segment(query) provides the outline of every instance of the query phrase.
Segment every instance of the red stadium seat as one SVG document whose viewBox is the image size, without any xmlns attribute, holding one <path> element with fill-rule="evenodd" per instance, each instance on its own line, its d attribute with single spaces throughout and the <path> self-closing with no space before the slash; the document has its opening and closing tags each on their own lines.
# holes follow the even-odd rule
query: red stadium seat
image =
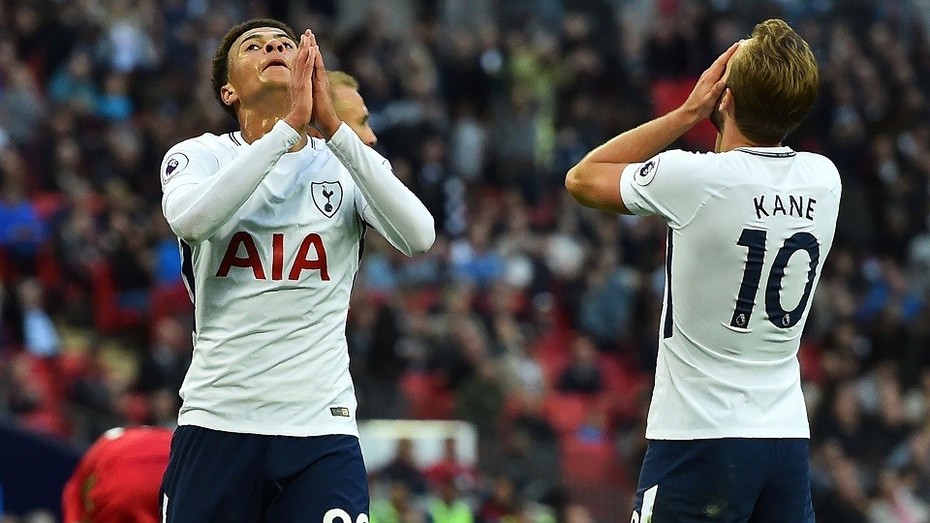
<svg viewBox="0 0 930 523">
<path fill-rule="evenodd" d="M 408 417 L 419 419 L 451 419 L 454 407 L 454 399 L 451 393 L 447 391 L 439 379 L 432 374 L 421 372 L 408 372 L 401 378 L 400 387 L 408 406 Z"/>
<path fill-rule="evenodd" d="M 151 306 L 149 323 L 153 329 L 162 318 L 173 316 L 189 316 L 194 306 L 184 282 L 179 282 L 172 285 L 155 286 L 150 292 L 150 300 Z"/>
<path fill-rule="evenodd" d="M 682 79 L 664 79 L 653 82 L 651 89 L 651 95 L 653 102 L 653 116 L 657 117 L 665 114 L 677 108 L 687 99 L 695 85 L 697 78 L 684 78 Z M 691 128 L 682 139 L 697 148 L 707 150 L 713 150 L 716 139 L 716 131 L 710 121 L 706 120 Z"/>
<path fill-rule="evenodd" d="M 137 310 L 119 308 L 116 289 L 112 279 L 109 262 L 104 259 L 89 266 L 89 272 L 92 284 L 92 295 L 94 314 L 94 321 L 96 328 L 106 333 L 112 333 L 130 327 L 140 327 L 143 323 L 143 317 Z"/>
<path fill-rule="evenodd" d="M 611 484 L 623 484 L 626 480 L 621 472 L 615 450 L 611 442 L 607 441 L 592 443 L 581 441 L 574 437 L 564 440 L 562 447 L 562 463 L 564 479 L 568 482 L 574 482 L 598 485 Z"/>
<path fill-rule="evenodd" d="M 570 394 L 552 393 L 543 402 L 543 415 L 553 426 L 560 435 L 567 436 L 579 428 L 586 420 L 590 412 L 596 406 L 593 398 L 577 394 Z"/>
</svg>

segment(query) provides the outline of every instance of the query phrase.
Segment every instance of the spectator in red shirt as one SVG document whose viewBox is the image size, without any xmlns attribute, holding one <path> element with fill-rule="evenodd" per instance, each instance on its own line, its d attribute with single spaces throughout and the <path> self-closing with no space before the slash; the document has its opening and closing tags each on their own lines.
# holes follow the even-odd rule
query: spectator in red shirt
<svg viewBox="0 0 930 523">
<path fill-rule="evenodd" d="M 437 485 L 450 478 L 454 481 L 459 488 L 470 492 L 475 486 L 477 482 L 477 471 L 474 466 L 459 461 L 456 440 L 455 438 L 447 438 L 444 443 L 444 453 L 442 458 L 433 464 L 424 471 L 426 478 L 432 483 Z"/>
<path fill-rule="evenodd" d="M 136 523 L 156 523 L 161 520 L 159 493 L 161 480 L 168 463 L 168 456 L 172 431 L 157 427 L 135 427 L 131 428 L 114 428 L 104 434 L 89 448 L 64 488 L 62 498 L 64 523 L 95 523 L 121 521 L 132 521 Z"/>
</svg>

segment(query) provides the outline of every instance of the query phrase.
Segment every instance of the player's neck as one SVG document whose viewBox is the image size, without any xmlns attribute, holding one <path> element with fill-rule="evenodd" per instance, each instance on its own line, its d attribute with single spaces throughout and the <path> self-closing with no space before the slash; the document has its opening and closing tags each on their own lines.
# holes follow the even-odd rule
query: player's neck
<svg viewBox="0 0 930 523">
<path fill-rule="evenodd" d="M 734 123 L 730 125 L 725 126 L 722 133 L 718 133 L 715 149 L 715 152 L 724 152 L 736 149 L 742 147 L 778 147 L 782 145 L 781 143 L 761 143 L 751 140 L 740 132 L 736 127 Z"/>
<path fill-rule="evenodd" d="M 288 113 L 289 100 L 268 100 L 263 103 L 246 106 L 242 105 L 238 108 L 237 115 L 242 136 L 246 143 L 252 143 L 271 131 L 274 125 Z M 298 130 L 301 136 L 297 144 L 288 151 L 293 153 L 303 148 L 308 141 L 307 130 Z"/>
</svg>

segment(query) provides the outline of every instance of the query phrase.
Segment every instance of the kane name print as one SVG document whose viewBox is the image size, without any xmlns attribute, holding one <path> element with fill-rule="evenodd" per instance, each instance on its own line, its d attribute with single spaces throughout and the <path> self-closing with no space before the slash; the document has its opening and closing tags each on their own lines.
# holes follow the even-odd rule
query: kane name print
<svg viewBox="0 0 930 523">
<path fill-rule="evenodd" d="M 814 220 L 815 207 L 817 200 L 811 197 L 807 197 L 798 195 L 783 195 L 775 194 L 774 196 L 770 195 L 761 195 L 753 198 L 753 202 L 755 213 L 758 219 L 773 216 L 790 216 L 806 219 L 812 221 Z M 765 196 L 770 196 L 767 201 Z"/>
</svg>

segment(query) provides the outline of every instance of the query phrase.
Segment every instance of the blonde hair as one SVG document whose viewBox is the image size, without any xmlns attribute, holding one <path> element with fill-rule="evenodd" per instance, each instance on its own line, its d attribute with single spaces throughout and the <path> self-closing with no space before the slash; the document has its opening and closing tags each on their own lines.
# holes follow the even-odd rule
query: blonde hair
<svg viewBox="0 0 930 523">
<path fill-rule="evenodd" d="M 784 20 L 770 19 L 756 25 L 752 33 L 752 38 L 742 43 L 740 48 L 730 60 L 727 84 L 734 99 L 736 125 L 747 138 L 761 144 L 781 143 L 786 136 L 797 128 L 808 113 L 815 100 L 819 84 L 818 64 L 809 46 Z"/>
<path fill-rule="evenodd" d="M 359 89 L 360 85 L 356 78 L 349 74 L 339 70 L 335 70 L 328 72 L 328 76 L 330 84 L 330 92 L 334 99 L 335 97 L 335 89 L 340 86 L 348 87 L 355 90 Z"/>
</svg>

